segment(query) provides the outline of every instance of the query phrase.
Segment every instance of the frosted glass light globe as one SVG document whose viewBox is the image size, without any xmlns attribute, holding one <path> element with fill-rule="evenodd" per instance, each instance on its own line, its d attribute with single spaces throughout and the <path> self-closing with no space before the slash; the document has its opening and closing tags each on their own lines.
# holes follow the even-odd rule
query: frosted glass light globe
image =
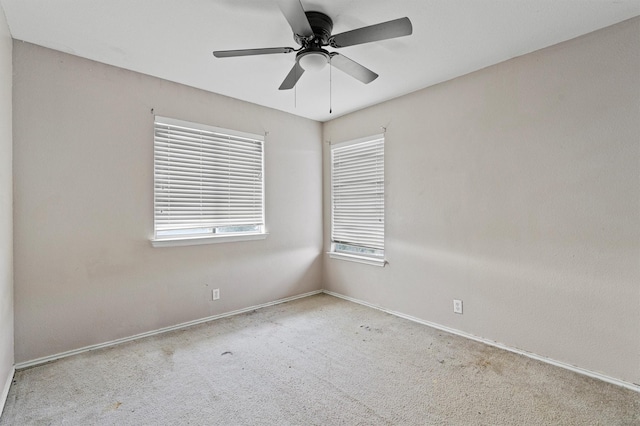
<svg viewBox="0 0 640 426">
<path fill-rule="evenodd" d="M 303 56 L 299 58 L 299 65 L 306 71 L 318 71 L 324 68 L 328 62 L 328 59 L 323 54 L 317 53 L 310 53 Z"/>
</svg>

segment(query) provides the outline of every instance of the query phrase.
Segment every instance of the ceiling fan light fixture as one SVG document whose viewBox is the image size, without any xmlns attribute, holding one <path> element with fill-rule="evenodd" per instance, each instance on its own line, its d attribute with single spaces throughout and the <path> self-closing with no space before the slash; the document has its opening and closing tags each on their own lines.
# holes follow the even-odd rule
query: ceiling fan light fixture
<svg viewBox="0 0 640 426">
<path fill-rule="evenodd" d="M 298 60 L 299 65 L 306 71 L 320 71 L 328 64 L 329 60 L 329 56 L 323 52 L 318 51 L 316 52 L 309 52 L 300 56 Z"/>
<path fill-rule="evenodd" d="M 412 34 L 412 25 L 410 19 L 406 17 L 363 27 L 333 35 L 333 20 L 324 13 L 316 11 L 305 11 L 300 0 L 277 0 L 282 12 L 293 32 L 293 38 L 300 48 L 280 47 L 218 51 L 214 51 L 213 55 L 217 58 L 288 53 L 297 52 L 293 66 L 278 89 L 287 90 L 294 88 L 302 75 L 307 71 L 319 71 L 323 69 L 329 64 L 365 84 L 369 83 L 376 79 L 378 75 L 364 66 L 339 53 L 326 51 L 323 47 L 341 48 L 400 37 Z M 331 73 L 329 77 L 331 82 Z"/>
</svg>

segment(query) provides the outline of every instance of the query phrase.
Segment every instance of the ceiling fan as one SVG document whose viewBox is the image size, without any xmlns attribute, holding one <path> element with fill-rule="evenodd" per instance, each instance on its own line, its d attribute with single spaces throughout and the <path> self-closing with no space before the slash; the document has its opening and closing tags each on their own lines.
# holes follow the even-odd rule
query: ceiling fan
<svg viewBox="0 0 640 426">
<path fill-rule="evenodd" d="M 409 35 L 413 32 L 410 19 L 405 17 L 341 33 L 332 36 L 333 22 L 330 17 L 323 13 L 314 11 L 305 11 L 300 0 L 277 0 L 279 7 L 292 29 L 295 42 L 302 47 L 297 49 L 290 47 L 283 47 L 214 51 L 213 55 L 218 58 L 236 57 L 243 56 L 286 53 L 296 52 L 295 64 L 278 89 L 285 90 L 292 89 L 305 71 L 322 69 L 327 63 L 366 84 L 370 83 L 378 77 L 376 73 L 341 54 L 327 51 L 324 47 L 340 48 Z"/>
</svg>

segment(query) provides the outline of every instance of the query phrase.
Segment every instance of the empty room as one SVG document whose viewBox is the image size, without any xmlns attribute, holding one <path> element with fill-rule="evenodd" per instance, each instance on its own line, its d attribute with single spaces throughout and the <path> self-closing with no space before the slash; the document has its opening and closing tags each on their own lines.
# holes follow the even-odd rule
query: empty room
<svg viewBox="0 0 640 426">
<path fill-rule="evenodd" d="M 162 1 L 0 0 L 0 425 L 640 425 L 640 0 L 212 0 Z"/>
</svg>

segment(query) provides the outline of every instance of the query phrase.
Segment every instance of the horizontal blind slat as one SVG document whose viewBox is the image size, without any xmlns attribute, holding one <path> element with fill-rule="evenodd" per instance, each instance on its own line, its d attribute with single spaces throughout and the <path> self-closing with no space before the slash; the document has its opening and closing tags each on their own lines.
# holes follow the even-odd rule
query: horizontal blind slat
<svg viewBox="0 0 640 426">
<path fill-rule="evenodd" d="M 206 126 L 168 120 L 179 124 L 164 123 L 156 116 L 154 135 L 154 214 L 156 231 L 193 229 L 198 228 L 214 228 L 222 226 L 264 226 L 263 139 L 236 135 Z"/>
<path fill-rule="evenodd" d="M 370 249 L 383 250 L 384 246 L 384 137 L 376 139 L 335 148 L 331 152 L 332 176 L 332 242 Z"/>
</svg>

